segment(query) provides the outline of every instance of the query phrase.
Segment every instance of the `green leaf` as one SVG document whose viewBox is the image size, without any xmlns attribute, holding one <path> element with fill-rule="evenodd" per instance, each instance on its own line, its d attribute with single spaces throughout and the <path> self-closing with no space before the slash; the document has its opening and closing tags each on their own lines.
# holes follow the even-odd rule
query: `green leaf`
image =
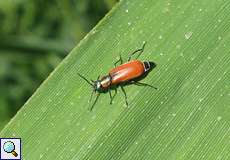
<svg viewBox="0 0 230 160">
<path fill-rule="evenodd" d="M 230 2 L 225 0 L 212 1 L 206 0 L 195 1 L 191 0 L 170 0 L 166 1 L 157 0 L 153 1 L 147 0 L 123 0 L 96 26 L 66 58 L 47 79 L 18 113 L 2 131 L 0 137 L 22 137 L 24 160 L 41 159 L 91 159 L 95 160 L 110 159 L 205 159 L 229 159 L 230 155 L 230 103 L 229 99 L 230 61 L 229 35 Z M 157 91 L 150 88 L 131 85 L 125 87 L 128 96 L 129 106 L 125 106 L 124 97 L 120 89 L 112 105 L 109 105 L 109 94 L 102 94 L 98 100 L 92 112 L 88 111 L 91 88 L 86 82 L 79 78 L 78 72 L 91 79 L 96 79 L 96 77 L 107 73 L 121 53 L 122 58 L 127 59 L 129 53 L 142 46 L 143 41 L 147 42 L 144 53 L 139 59 L 153 61 L 158 65 L 141 81 L 158 87 Z"/>
</svg>

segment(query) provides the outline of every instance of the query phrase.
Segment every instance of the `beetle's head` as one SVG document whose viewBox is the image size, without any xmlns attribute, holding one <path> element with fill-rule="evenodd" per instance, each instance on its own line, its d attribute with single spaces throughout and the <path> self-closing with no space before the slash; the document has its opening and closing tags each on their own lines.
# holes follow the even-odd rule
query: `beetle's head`
<svg viewBox="0 0 230 160">
<path fill-rule="evenodd" d="M 90 85 L 92 86 L 93 90 L 93 92 L 98 92 L 96 91 L 100 92 L 103 91 L 102 82 L 99 78 L 101 77 L 99 75 L 97 79 L 98 80 L 93 81 L 95 80 L 89 80 L 80 74 L 78 73 L 79 76 L 83 79 Z"/>
<path fill-rule="evenodd" d="M 102 89 L 102 85 L 100 80 L 96 80 L 95 82 L 94 80 L 94 84 L 93 87 L 95 92 L 98 91 L 100 92 Z"/>
</svg>

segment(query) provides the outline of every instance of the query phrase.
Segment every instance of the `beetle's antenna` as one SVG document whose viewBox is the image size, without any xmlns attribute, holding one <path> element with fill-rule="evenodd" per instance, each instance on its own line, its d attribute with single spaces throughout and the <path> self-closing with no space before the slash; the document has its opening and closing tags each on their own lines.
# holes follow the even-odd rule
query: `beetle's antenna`
<svg viewBox="0 0 230 160">
<path fill-rule="evenodd" d="M 94 85 L 92 83 L 91 84 L 89 80 L 82 75 L 78 73 L 77 74 L 89 84 L 92 86 Z"/>
</svg>

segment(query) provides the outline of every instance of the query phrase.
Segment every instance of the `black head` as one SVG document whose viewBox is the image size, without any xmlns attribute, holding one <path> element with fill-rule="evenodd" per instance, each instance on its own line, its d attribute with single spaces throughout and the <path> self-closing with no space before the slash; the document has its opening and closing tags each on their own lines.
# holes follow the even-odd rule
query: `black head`
<svg viewBox="0 0 230 160">
<path fill-rule="evenodd" d="M 96 91 L 101 92 L 103 90 L 102 85 L 100 80 L 93 81 L 94 85 L 93 83 L 93 88 L 96 93 Z"/>
<path fill-rule="evenodd" d="M 80 74 L 78 73 L 79 76 L 83 79 L 90 85 L 92 86 L 94 92 L 98 91 L 99 93 L 102 89 L 102 87 L 101 80 L 99 80 L 100 76 L 99 75 L 96 81 L 92 80 L 89 81 L 89 80 Z"/>
</svg>

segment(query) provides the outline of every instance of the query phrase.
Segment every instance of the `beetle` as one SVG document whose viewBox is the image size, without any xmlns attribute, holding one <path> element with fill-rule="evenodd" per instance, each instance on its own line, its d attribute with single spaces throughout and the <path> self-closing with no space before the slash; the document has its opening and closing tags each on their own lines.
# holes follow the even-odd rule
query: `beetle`
<svg viewBox="0 0 230 160">
<path fill-rule="evenodd" d="M 128 106 L 127 95 L 125 91 L 124 86 L 128 84 L 134 84 L 140 86 L 147 86 L 152 88 L 157 89 L 157 88 L 151 85 L 144 83 L 139 82 L 139 80 L 147 75 L 149 71 L 151 71 L 156 65 L 154 62 L 150 61 L 142 61 L 138 60 L 139 56 L 143 53 L 144 49 L 146 43 L 144 41 L 142 48 L 136 50 L 130 54 L 126 63 L 123 63 L 123 60 L 120 54 L 119 59 L 119 60 L 114 63 L 114 68 L 110 70 L 108 74 L 102 77 L 98 76 L 97 80 L 89 80 L 79 73 L 78 74 L 81 78 L 85 80 L 87 83 L 93 87 L 93 90 L 91 94 L 90 101 L 91 101 L 93 93 L 97 93 L 96 99 L 95 100 L 90 110 L 92 110 L 101 92 L 102 93 L 109 92 L 110 98 L 110 104 L 112 104 L 113 99 L 117 93 L 117 87 L 120 86 L 125 98 L 126 105 Z M 137 53 L 139 53 L 136 58 L 137 59 L 131 60 L 132 56 Z M 112 98 L 111 89 L 115 89 L 115 93 L 113 97 Z M 117 64 L 119 61 L 121 65 L 117 66 Z"/>
</svg>

